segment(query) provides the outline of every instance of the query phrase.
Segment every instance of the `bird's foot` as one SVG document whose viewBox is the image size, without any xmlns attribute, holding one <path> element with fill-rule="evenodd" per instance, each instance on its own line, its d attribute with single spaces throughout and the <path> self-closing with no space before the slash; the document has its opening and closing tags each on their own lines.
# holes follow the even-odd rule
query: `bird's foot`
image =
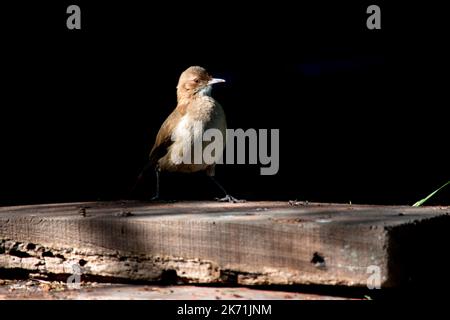
<svg viewBox="0 0 450 320">
<path fill-rule="evenodd" d="M 230 195 L 226 195 L 225 197 L 221 198 L 215 198 L 216 201 L 221 202 L 238 203 L 243 203 L 247 201 L 242 199 L 237 199 Z"/>
</svg>

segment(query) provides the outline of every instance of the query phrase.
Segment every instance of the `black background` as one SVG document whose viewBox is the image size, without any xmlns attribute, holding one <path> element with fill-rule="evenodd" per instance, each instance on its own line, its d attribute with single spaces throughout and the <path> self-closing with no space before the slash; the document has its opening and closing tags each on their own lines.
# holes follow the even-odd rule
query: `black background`
<svg viewBox="0 0 450 320">
<path fill-rule="evenodd" d="M 203 65 L 214 76 L 226 79 L 227 83 L 216 87 L 212 94 L 224 107 L 230 128 L 280 128 L 280 170 L 276 176 L 259 176 L 259 166 L 228 165 L 218 166 L 216 175 L 233 195 L 247 199 L 307 200 L 311 201 L 396 204 L 412 204 L 450 179 L 448 160 L 448 75 L 444 49 L 448 34 L 444 31 L 445 17 L 443 8 L 422 5 L 388 4 L 378 1 L 305 4 L 279 1 L 275 3 L 219 1 L 166 2 L 108 1 L 16 1 L 1 7 L 1 118 L 0 205 L 66 201 L 123 199 L 146 160 L 160 125 L 176 104 L 175 88 L 180 72 L 192 65 Z M 163 175 L 162 192 L 164 197 L 175 199 L 209 199 L 220 194 L 203 175 Z M 374 3 L 380 5 L 382 12 L 382 30 L 366 29 L 366 7 Z M 66 30 L 66 9 L 69 4 L 77 4 L 81 7 L 82 30 Z M 151 198 L 153 181 L 150 176 L 135 196 Z M 429 203 L 450 204 L 449 190 L 444 190 Z"/>
</svg>

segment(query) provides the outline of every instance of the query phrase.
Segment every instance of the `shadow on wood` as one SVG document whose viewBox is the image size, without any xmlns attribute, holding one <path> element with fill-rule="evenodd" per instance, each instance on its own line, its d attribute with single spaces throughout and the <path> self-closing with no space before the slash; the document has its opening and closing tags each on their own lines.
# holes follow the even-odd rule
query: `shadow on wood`
<svg viewBox="0 0 450 320">
<path fill-rule="evenodd" d="M 439 257 L 446 252 L 447 231 L 450 225 L 448 207 L 429 207 L 417 208 L 394 206 L 375 206 L 271 202 L 252 202 L 240 204 L 227 204 L 212 202 L 185 202 L 162 204 L 129 201 L 125 202 L 54 204 L 0 208 L 0 269 L 25 271 L 38 276 L 57 275 L 63 278 L 73 273 L 74 265 L 81 265 L 85 278 L 124 282 L 137 281 L 163 281 L 167 283 L 224 283 L 248 285 L 278 285 L 309 284 L 365 287 L 370 275 L 368 268 L 375 266 L 379 271 L 379 282 L 382 287 L 395 287 L 425 283 L 429 279 L 436 281 L 445 275 L 445 269 L 439 266 Z"/>
</svg>

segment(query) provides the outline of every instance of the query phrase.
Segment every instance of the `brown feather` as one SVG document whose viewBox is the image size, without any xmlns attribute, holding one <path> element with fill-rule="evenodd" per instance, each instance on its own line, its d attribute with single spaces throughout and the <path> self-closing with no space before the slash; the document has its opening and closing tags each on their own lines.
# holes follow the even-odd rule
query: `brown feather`
<svg viewBox="0 0 450 320">
<path fill-rule="evenodd" d="M 187 104 L 179 104 L 163 123 L 156 137 L 153 147 L 150 152 L 149 157 L 150 162 L 151 166 L 156 166 L 159 159 L 163 157 L 167 153 L 168 149 L 173 143 L 172 138 L 172 132 L 179 120 L 186 112 Z"/>
</svg>

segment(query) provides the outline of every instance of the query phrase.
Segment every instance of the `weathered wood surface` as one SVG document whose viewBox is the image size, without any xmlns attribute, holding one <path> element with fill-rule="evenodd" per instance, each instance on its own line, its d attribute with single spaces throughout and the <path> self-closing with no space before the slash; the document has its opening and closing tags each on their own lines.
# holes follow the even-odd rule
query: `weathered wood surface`
<svg viewBox="0 0 450 320">
<path fill-rule="evenodd" d="M 369 266 L 379 266 L 382 286 L 387 287 L 417 282 L 431 281 L 447 270 L 435 268 L 433 262 L 448 251 L 450 223 L 450 207 L 431 207 L 417 208 L 394 206 L 372 206 L 328 204 L 273 202 L 251 202 L 240 204 L 227 204 L 212 202 L 182 202 L 167 204 L 135 202 L 97 202 L 7 207 L 0 208 L 0 272 L 28 272 L 32 276 L 49 274 L 67 276 L 74 272 L 73 266 L 80 263 L 84 276 L 97 279 L 126 281 L 133 280 L 197 283 L 282 284 L 334 284 L 350 286 L 367 286 Z"/>
<path fill-rule="evenodd" d="M 177 285 L 163 286 L 159 285 L 94 283 L 84 283 L 78 288 L 74 288 L 60 282 L 56 282 L 29 280 L 0 280 L 0 300 L 22 300 L 26 299 L 39 300 L 65 300 L 69 299 L 74 300 L 333 300 L 364 299 L 364 295 L 360 294 L 353 298 L 313 293 L 306 293 L 278 290 L 264 290 L 245 287 L 212 287 L 185 285 L 181 286 Z"/>
</svg>

